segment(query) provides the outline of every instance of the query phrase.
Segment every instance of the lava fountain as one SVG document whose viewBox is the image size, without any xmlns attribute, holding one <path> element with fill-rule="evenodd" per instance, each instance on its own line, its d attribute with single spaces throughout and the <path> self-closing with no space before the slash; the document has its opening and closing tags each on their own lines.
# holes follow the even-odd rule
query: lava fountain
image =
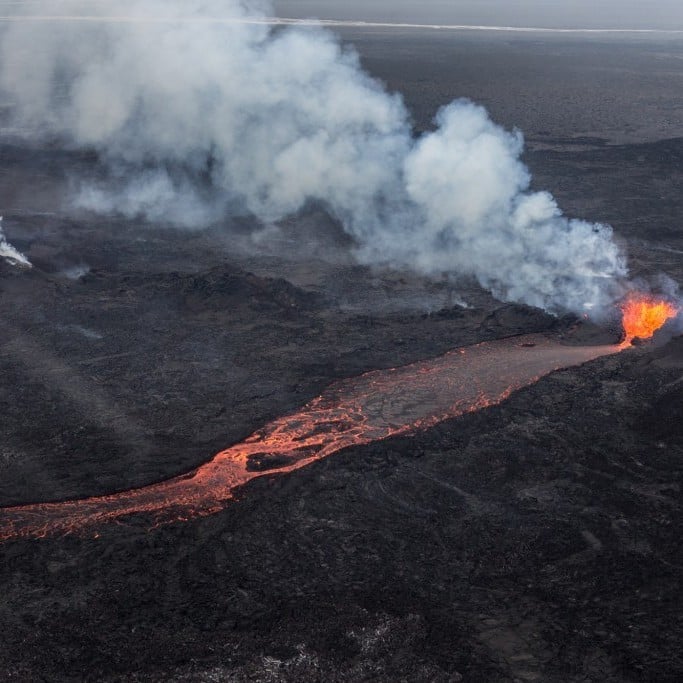
<svg viewBox="0 0 683 683">
<path fill-rule="evenodd" d="M 147 486 L 108 495 L 61 502 L 31 504 L 0 509 L 0 540 L 86 532 L 95 534 L 106 523 L 124 520 L 132 515 L 143 515 L 144 524 L 155 525 L 209 515 L 220 510 L 233 498 L 238 487 L 259 476 L 293 471 L 347 447 L 364 444 L 423 429 L 450 418 L 500 403 L 514 391 L 531 384 L 550 372 L 617 352 L 624 347 L 615 345 L 583 347 L 566 346 L 540 335 L 527 335 L 488 342 L 454 350 L 439 357 L 396 368 L 375 371 L 336 383 L 298 411 L 273 421 L 241 442 L 226 449 L 191 473 Z"/>
<path fill-rule="evenodd" d="M 628 346 L 634 338 L 648 339 L 670 319 L 678 315 L 679 309 L 672 303 L 664 299 L 637 292 L 631 292 L 621 304 L 622 316 L 622 323 L 625 334 L 624 344 Z"/>
</svg>

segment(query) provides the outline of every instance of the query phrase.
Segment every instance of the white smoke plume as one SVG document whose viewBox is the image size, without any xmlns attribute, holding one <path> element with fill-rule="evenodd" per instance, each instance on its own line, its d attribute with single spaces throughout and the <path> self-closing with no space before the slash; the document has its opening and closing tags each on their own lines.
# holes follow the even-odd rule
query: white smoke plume
<svg viewBox="0 0 683 683">
<path fill-rule="evenodd" d="M 103 0 L 99 2 L 61 2 L 58 7 L 67 20 L 46 19 L 45 4 L 24 4 L 5 23 L 0 40 L 0 85 L 22 125 L 80 147 L 95 148 L 109 170 L 105 183 L 84 187 L 78 200 L 89 208 L 192 226 L 204 225 L 230 212 L 247 211 L 268 222 L 294 213 L 311 201 L 323 204 L 354 239 L 362 262 L 386 262 L 426 272 L 473 276 L 502 300 L 528 303 L 555 312 L 570 310 L 598 316 L 609 308 L 626 273 L 625 257 L 612 239 L 610 227 L 564 217 L 550 194 L 529 191 L 530 175 L 520 159 L 523 138 L 492 123 L 483 107 L 458 100 L 437 113 L 435 131 L 415 140 L 404 103 L 361 69 L 357 55 L 323 28 L 272 27 L 261 21 L 268 11 L 266 4 L 233 0 Z"/>
<path fill-rule="evenodd" d="M 20 252 L 12 245 L 6 239 L 2 225 L 3 216 L 0 216 L 0 257 L 12 265 L 31 269 L 32 265 L 25 255 Z"/>
</svg>

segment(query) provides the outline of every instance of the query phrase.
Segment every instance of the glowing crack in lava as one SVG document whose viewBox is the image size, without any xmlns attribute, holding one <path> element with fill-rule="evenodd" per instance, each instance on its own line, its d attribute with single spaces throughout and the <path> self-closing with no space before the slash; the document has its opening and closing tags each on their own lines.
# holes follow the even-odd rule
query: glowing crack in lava
<svg viewBox="0 0 683 683">
<path fill-rule="evenodd" d="M 678 315 L 678 308 L 667 300 L 636 292 L 631 292 L 621 305 L 622 315 L 622 323 L 626 337 L 623 344 L 629 344 L 635 338 L 648 339 L 670 319 Z"/>
<path fill-rule="evenodd" d="M 88 531 L 94 532 L 107 522 L 120 521 L 129 515 L 142 514 L 154 524 L 181 521 L 218 512 L 234 497 L 236 487 L 265 474 L 291 472 L 349 446 L 360 445 L 426 428 L 446 419 L 499 403 L 517 389 L 532 384 L 542 376 L 561 368 L 576 365 L 621 350 L 621 346 L 566 347 L 541 335 L 529 335 L 478 344 L 454 350 L 439 357 L 396 368 L 375 371 L 336 383 L 297 412 L 275 420 L 243 441 L 219 453 L 208 462 L 191 473 L 144 487 L 103 496 L 52 503 L 40 503 L 0 509 L 0 539 L 25 538 Z"/>
</svg>

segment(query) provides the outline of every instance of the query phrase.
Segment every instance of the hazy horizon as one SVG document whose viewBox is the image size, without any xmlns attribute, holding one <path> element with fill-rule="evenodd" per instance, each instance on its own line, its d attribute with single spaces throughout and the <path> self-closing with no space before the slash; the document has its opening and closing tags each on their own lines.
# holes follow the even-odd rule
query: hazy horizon
<svg viewBox="0 0 683 683">
<path fill-rule="evenodd" d="M 275 13 L 280 17 L 303 18 L 315 17 L 330 20 L 411 23 L 481 25 L 540 28 L 554 28 L 648 30 L 683 30 L 683 4 L 678 0 L 654 0 L 647 2 L 632 0 L 573 0 L 569 2 L 554 0 L 521 0 L 514 2 L 502 0 L 274 0 Z"/>
</svg>

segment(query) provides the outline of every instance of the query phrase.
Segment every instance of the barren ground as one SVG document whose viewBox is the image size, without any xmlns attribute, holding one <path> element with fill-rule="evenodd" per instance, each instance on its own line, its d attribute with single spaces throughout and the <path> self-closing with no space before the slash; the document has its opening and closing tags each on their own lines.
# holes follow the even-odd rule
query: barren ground
<svg viewBox="0 0 683 683">
<path fill-rule="evenodd" d="M 683 339 L 647 346 L 550 375 L 496 407 L 448 421 L 426 432 L 343 451 L 297 472 L 254 480 L 244 487 L 238 501 L 212 517 L 150 530 L 142 517 L 101 529 L 100 535 L 5 543 L 0 548 L 0 678 L 9 681 L 549 681 L 679 681 L 683 676 L 680 586 L 683 447 Z M 446 283 L 353 265 L 346 240 L 330 219 L 313 211 L 270 229 L 242 218 L 196 234 L 74 212 L 65 206 L 70 180 L 94 170 L 92 157 L 54 148 L 35 148 L 6 137 L 0 147 L 0 200 L 7 237 L 36 264 L 28 273 L 0 264 L 0 502 L 4 505 L 79 497 L 139 486 L 190 470 L 274 418 L 301 406 L 336 379 L 433 356 L 456 346 L 533 331 L 563 336 L 572 343 L 612 341 L 615 332 L 559 321 L 530 308 L 500 304 L 468 282 Z M 612 223 L 627 245 L 636 275 L 664 271 L 683 279 L 680 174 L 683 139 L 680 88 L 680 44 L 506 40 L 361 32 L 352 35 L 369 70 L 403 92 L 422 130 L 438 105 L 465 94 L 488 105 L 499 122 L 526 130 L 535 185 L 553 191 L 566 212 Z"/>
</svg>

